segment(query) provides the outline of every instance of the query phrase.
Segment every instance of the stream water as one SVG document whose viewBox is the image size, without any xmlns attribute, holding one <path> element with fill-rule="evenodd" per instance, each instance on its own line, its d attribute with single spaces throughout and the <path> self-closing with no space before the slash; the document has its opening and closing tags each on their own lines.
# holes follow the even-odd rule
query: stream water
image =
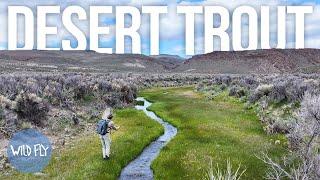
<svg viewBox="0 0 320 180">
<path fill-rule="evenodd" d="M 154 159 L 158 156 L 162 148 L 177 134 L 177 130 L 175 127 L 168 123 L 163 120 L 159 117 L 153 112 L 146 109 L 153 103 L 148 102 L 148 101 L 141 97 L 140 97 L 135 100 L 139 101 L 143 101 L 145 105 L 141 106 L 139 105 L 135 106 L 136 109 L 141 110 L 149 117 L 154 120 L 161 124 L 164 128 L 164 134 L 157 139 L 144 149 L 142 153 L 135 159 L 131 162 L 123 169 L 119 178 L 121 180 L 149 180 L 153 179 L 153 172 L 151 168 L 151 164 Z"/>
</svg>

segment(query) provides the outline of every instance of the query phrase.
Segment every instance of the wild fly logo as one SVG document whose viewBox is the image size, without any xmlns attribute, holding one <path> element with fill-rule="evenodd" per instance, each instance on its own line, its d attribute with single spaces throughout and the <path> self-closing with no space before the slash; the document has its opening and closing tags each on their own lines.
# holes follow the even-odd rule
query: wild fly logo
<svg viewBox="0 0 320 180">
<path fill-rule="evenodd" d="M 28 145 L 23 145 L 19 146 L 17 150 L 16 151 L 12 145 L 10 146 L 13 154 L 15 156 L 25 156 L 25 157 L 33 155 L 32 154 L 32 152 L 34 152 L 34 156 L 39 156 L 43 157 L 47 156 L 47 150 L 50 148 L 47 146 L 42 145 L 44 144 L 37 144 L 32 147 L 31 147 Z"/>
<path fill-rule="evenodd" d="M 7 149 L 7 152 L 10 164 L 17 170 L 21 172 L 30 173 L 41 172 L 48 164 L 51 158 L 52 149 L 51 144 L 47 137 L 38 131 L 34 129 L 27 129 L 14 134 L 11 140 Z"/>
</svg>

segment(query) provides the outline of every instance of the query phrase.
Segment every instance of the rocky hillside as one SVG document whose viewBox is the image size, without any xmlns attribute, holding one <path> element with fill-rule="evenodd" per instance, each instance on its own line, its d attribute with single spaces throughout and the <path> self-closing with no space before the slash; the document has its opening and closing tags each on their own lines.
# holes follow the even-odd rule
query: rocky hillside
<svg viewBox="0 0 320 180">
<path fill-rule="evenodd" d="M 215 52 L 207 54 L 201 55 L 197 55 L 187 60 L 180 66 L 176 69 L 177 71 L 188 72 L 215 73 L 237 73 L 241 74 L 246 73 L 267 73 L 300 72 L 320 72 L 320 49 L 301 49 L 297 50 L 289 49 L 282 50 L 278 49 L 271 49 L 269 50 L 243 51 L 231 52 Z"/>
</svg>

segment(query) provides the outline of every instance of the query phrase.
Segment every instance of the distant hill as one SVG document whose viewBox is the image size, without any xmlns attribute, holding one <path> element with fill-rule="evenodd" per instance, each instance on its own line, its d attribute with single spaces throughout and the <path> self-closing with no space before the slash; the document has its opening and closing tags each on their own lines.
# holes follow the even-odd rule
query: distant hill
<svg viewBox="0 0 320 180">
<path fill-rule="evenodd" d="M 154 56 L 149 56 L 156 59 L 157 59 L 159 63 L 163 65 L 168 69 L 173 69 L 177 67 L 182 64 L 185 59 L 179 56 L 175 55 L 160 54 L 162 55 Z"/>
<path fill-rule="evenodd" d="M 149 56 L 133 54 L 101 54 L 91 51 L 4 51 L 0 51 L 0 72 L 22 71 L 67 72 L 96 72 L 100 73 L 117 72 L 129 72 L 172 73 L 186 72 L 193 73 L 231 73 L 235 74 L 252 73 L 282 73 L 305 72 L 309 73 L 316 72 L 320 73 L 320 49 L 301 49 L 297 50 L 291 49 L 282 50 L 278 49 L 271 49 L 269 50 L 243 51 L 231 52 L 213 52 L 208 54 L 198 55 L 186 60 L 178 56 L 169 55 Z"/>
<path fill-rule="evenodd" d="M 1 69 L 18 69 L 32 71 L 77 71 L 100 72 L 165 72 L 169 71 L 171 67 L 167 66 L 168 62 L 163 62 L 164 60 L 159 60 L 155 58 L 143 55 L 131 54 L 124 54 L 120 55 L 116 54 L 101 54 L 91 51 L 37 51 L 0 51 L 0 65 Z"/>
<path fill-rule="evenodd" d="M 214 52 L 207 54 L 197 55 L 187 60 L 181 65 L 175 71 L 189 72 L 208 73 L 237 73 L 241 74 L 246 73 L 263 73 L 306 72 L 320 72 L 320 49 L 271 49 L 269 50 L 241 51 L 231 52 Z"/>
</svg>

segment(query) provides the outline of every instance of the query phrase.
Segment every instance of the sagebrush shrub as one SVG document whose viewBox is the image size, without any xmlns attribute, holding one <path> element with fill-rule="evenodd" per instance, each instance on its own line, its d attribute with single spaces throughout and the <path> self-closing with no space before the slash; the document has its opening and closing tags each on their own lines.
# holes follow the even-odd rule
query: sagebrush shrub
<svg viewBox="0 0 320 180">
<path fill-rule="evenodd" d="M 232 86 L 229 91 L 229 96 L 234 96 L 238 98 L 240 98 L 246 95 L 246 93 L 245 89 L 239 86 L 235 85 L 236 86 Z"/>
<path fill-rule="evenodd" d="M 15 102 L 9 99 L 2 95 L 0 95 L 0 105 L 2 108 L 3 109 L 11 109 L 15 106 Z"/>
<path fill-rule="evenodd" d="M 271 91 L 273 87 L 273 85 L 267 84 L 262 84 L 264 85 L 259 85 L 251 94 L 249 98 L 250 103 L 251 102 L 255 102 L 257 101 L 264 96 L 268 96 Z"/>
<path fill-rule="evenodd" d="M 43 121 L 47 119 L 47 114 L 49 110 L 48 104 L 42 99 L 35 94 L 25 93 L 27 92 L 21 92 L 17 97 L 15 101 L 17 101 L 15 105 L 14 110 L 17 114 L 19 119 L 22 119 L 30 122 L 35 124 L 36 125 L 42 125 Z"/>
<path fill-rule="evenodd" d="M 303 98 L 303 96 L 308 89 L 308 88 L 307 84 L 300 80 L 298 81 L 294 81 L 289 83 L 291 84 L 287 84 L 286 91 L 287 98 L 289 102 L 300 102 Z"/>
<path fill-rule="evenodd" d="M 1 129 L 0 134 L 1 132 L 4 136 L 9 137 L 17 130 L 19 125 L 19 121 L 17 117 L 17 114 L 13 111 L 7 108 L 3 109 L 0 108 L 0 131 Z"/>
<path fill-rule="evenodd" d="M 268 95 L 269 95 L 269 101 L 277 103 L 281 103 L 279 102 L 286 100 L 286 84 L 281 82 L 278 83 L 274 84 L 273 84 Z"/>
<path fill-rule="evenodd" d="M 320 98 L 320 94 L 313 95 L 315 94 L 306 93 L 301 103 L 301 107 L 299 111 L 298 116 L 295 122 L 290 129 L 288 136 L 290 146 L 293 151 L 290 155 L 289 160 L 292 159 L 292 160 L 288 162 L 288 157 L 284 158 L 283 164 L 276 163 L 269 157 L 265 153 L 261 159 L 270 167 L 270 171 L 267 172 L 267 179 L 279 179 L 279 177 L 286 179 L 293 179 L 297 180 L 304 179 L 320 179 L 320 170 L 319 172 L 320 164 Z"/>
</svg>

